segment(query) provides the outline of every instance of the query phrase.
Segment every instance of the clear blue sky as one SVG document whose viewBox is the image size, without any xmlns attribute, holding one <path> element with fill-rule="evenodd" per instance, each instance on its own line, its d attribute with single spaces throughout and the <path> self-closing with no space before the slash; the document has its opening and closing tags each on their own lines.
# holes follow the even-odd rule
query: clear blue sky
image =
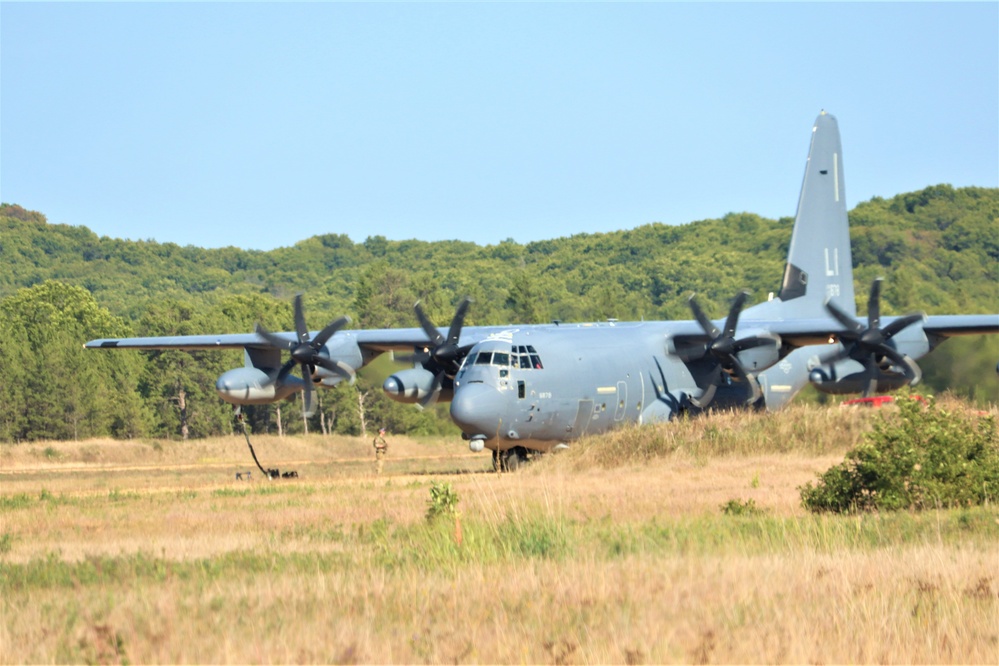
<svg viewBox="0 0 999 666">
<path fill-rule="evenodd" d="M 101 235 L 213 247 L 272 249 L 325 233 L 346 233 L 357 242 L 373 234 L 395 239 L 461 239 L 489 245 L 511 237 L 520 243 L 581 233 L 627 229 L 655 221 L 678 224 L 744 210 L 770 217 L 794 215 L 813 120 L 822 108 L 837 116 L 842 134 L 848 205 L 935 184 L 999 186 L 999 3 L 779 4 L 25 4 L 0 4 L 0 199 L 45 213 L 51 222 L 86 226 Z"/>
</svg>

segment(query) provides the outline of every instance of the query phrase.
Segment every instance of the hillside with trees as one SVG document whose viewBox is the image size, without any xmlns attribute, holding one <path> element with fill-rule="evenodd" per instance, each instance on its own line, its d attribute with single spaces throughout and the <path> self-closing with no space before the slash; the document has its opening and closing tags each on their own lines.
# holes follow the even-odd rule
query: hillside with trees
<svg viewBox="0 0 999 666">
<path fill-rule="evenodd" d="M 393 241 L 377 235 L 355 244 L 347 235 L 330 233 L 267 252 L 230 248 L 212 249 L 100 237 L 85 227 L 49 223 L 43 214 L 3 203 L 0 218 L 0 439 L 80 438 L 99 435 L 197 437 L 231 432 L 230 410 L 214 393 L 214 380 L 225 370 L 242 364 L 240 354 L 231 352 L 84 353 L 81 342 L 97 337 L 250 331 L 258 320 L 273 330 L 291 330 L 291 296 L 304 292 L 310 328 L 318 328 L 342 313 L 350 315 L 356 327 L 415 326 L 412 304 L 420 299 L 433 320 L 445 325 L 457 300 L 468 294 L 474 301 L 467 325 L 620 319 L 689 319 L 687 297 L 694 291 L 707 311 L 720 318 L 737 291 L 750 289 L 752 303 L 778 290 L 793 221 L 739 213 L 674 227 L 656 223 L 613 233 L 587 234 L 523 244 L 511 239 L 488 247 L 461 241 Z M 887 315 L 919 310 L 932 314 L 999 312 L 999 189 L 938 187 L 861 203 L 850 212 L 855 284 L 861 313 L 871 279 L 885 276 L 881 310 Z M 320 392 L 323 406 L 309 422 L 302 420 L 300 401 L 248 410 L 255 430 L 360 432 L 363 418 L 396 431 L 429 434 L 453 432 L 443 405 L 423 413 L 383 397 L 374 371 L 353 386 Z M 982 402 L 999 399 L 995 368 L 999 355 L 999 335 L 951 341 L 920 362 L 929 391 L 951 389 Z M 822 399 L 812 392 L 802 399 Z"/>
</svg>

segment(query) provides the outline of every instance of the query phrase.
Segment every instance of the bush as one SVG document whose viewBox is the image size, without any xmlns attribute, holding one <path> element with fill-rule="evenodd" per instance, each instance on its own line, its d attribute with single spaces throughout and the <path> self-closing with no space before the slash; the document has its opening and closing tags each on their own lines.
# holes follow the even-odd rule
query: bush
<svg viewBox="0 0 999 666">
<path fill-rule="evenodd" d="M 803 507 L 814 512 L 840 512 L 890 510 L 982 505 L 994 500 L 999 489 L 999 440 L 994 418 L 969 412 L 940 408 L 931 397 L 925 405 L 907 395 L 902 395 L 896 402 L 898 410 L 884 413 L 860 445 L 848 452 L 844 462 L 826 471 L 814 486 L 810 483 L 800 488 Z"/>
<path fill-rule="evenodd" d="M 751 499 L 741 501 L 736 499 L 732 499 L 720 506 L 722 513 L 726 515 L 739 516 L 754 516 L 763 514 L 762 509 L 756 505 L 755 500 Z"/>
<path fill-rule="evenodd" d="M 459 502 L 459 498 L 457 493 L 449 483 L 440 483 L 433 481 L 431 485 L 430 494 L 426 516 L 427 520 L 432 522 L 440 516 L 454 516 L 457 512 L 457 506 Z"/>
</svg>

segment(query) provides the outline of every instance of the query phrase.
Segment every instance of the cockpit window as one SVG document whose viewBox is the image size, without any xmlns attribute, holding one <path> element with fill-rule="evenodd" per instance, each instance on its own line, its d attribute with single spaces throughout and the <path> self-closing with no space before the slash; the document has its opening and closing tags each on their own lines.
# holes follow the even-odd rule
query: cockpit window
<svg viewBox="0 0 999 666">
<path fill-rule="evenodd" d="M 527 369 L 542 369 L 543 367 L 539 356 L 534 347 L 529 345 L 525 346 L 511 346 L 512 360 L 512 366 Z"/>
<path fill-rule="evenodd" d="M 491 365 L 501 367 L 512 367 L 516 369 L 542 369 L 543 367 L 540 357 L 533 346 L 513 345 L 510 348 L 511 352 L 486 350 L 470 353 L 464 360 L 462 368 L 474 365 Z"/>
</svg>

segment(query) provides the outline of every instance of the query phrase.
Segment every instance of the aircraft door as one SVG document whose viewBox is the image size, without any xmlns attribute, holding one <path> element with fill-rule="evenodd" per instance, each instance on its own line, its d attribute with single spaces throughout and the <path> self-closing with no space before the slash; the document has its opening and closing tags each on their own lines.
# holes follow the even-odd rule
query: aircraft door
<svg viewBox="0 0 999 666">
<path fill-rule="evenodd" d="M 626 412 L 627 396 L 627 383 L 623 381 L 619 381 L 617 384 L 617 405 L 614 416 L 614 421 L 621 421 L 624 417 Z"/>
<path fill-rule="evenodd" d="M 595 402 L 591 399 L 581 399 L 579 402 L 577 415 L 572 430 L 572 434 L 576 437 L 580 437 L 584 434 L 592 416 Z"/>
</svg>

